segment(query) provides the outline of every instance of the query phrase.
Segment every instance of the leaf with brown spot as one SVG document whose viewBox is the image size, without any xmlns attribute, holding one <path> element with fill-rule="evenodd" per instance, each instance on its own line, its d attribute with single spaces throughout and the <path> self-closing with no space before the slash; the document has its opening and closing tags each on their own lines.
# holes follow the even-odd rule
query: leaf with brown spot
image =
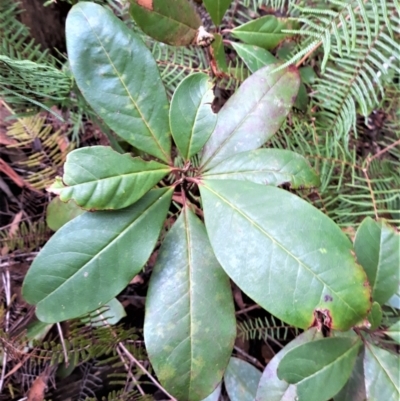
<svg viewBox="0 0 400 401">
<path fill-rule="evenodd" d="M 158 41 L 168 44 L 178 46 L 184 46 L 192 44 L 196 38 L 198 29 L 201 25 L 201 20 L 191 4 L 186 0 L 175 0 L 171 1 L 159 0 L 131 0 L 130 14 L 140 28 L 148 35 Z"/>
</svg>

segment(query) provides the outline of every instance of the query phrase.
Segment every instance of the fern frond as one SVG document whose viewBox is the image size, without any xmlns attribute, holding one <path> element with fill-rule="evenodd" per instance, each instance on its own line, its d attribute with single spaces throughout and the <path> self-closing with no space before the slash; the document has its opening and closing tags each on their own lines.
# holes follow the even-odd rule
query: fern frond
<svg viewBox="0 0 400 401">
<path fill-rule="evenodd" d="M 361 0 L 350 0 L 346 1 L 328 0 L 324 8 L 307 8 L 295 6 L 301 14 L 297 20 L 303 24 L 300 30 L 286 31 L 299 35 L 300 39 L 294 55 L 285 63 L 280 68 L 298 61 L 310 55 L 322 45 L 323 49 L 320 64 L 321 74 L 313 87 L 312 103 L 318 135 L 333 135 L 346 149 L 349 144 L 350 132 L 357 134 L 356 125 L 356 115 L 360 113 L 366 118 L 384 97 L 385 87 L 393 79 L 393 75 L 400 72 L 400 58 L 397 42 L 394 36 L 400 34 L 400 25 L 399 10 L 394 3 L 385 1 L 385 7 L 382 7 L 382 1 L 372 0 L 366 3 Z"/>
<path fill-rule="evenodd" d="M 43 189 L 50 185 L 59 172 L 65 160 L 67 153 L 71 151 L 74 147 L 74 143 L 69 143 L 61 130 L 54 131 L 51 125 L 46 125 L 46 118 L 39 114 L 31 117 L 20 118 L 9 127 L 6 134 L 17 141 L 16 145 L 9 145 L 9 149 L 17 147 L 26 151 L 28 155 L 26 160 L 17 161 L 13 163 L 13 167 L 19 174 L 24 176 L 25 180 L 38 189 Z"/>
<path fill-rule="evenodd" d="M 50 106 L 61 102 L 67 99 L 72 88 L 72 78 L 59 69 L 59 62 L 46 51 L 42 51 L 39 45 L 35 44 L 34 40 L 30 38 L 29 29 L 18 21 L 17 17 L 20 12 L 18 3 L 11 0 L 3 0 L 0 4 L 0 97 L 14 107 L 18 106 L 22 109 L 28 107 L 36 109 L 41 108 L 51 112 Z"/>
<path fill-rule="evenodd" d="M 269 338 L 275 339 L 279 341 L 285 341 L 288 337 L 290 333 L 291 336 L 294 332 L 296 336 L 299 334 L 299 330 L 295 327 L 289 326 L 284 323 L 271 315 L 269 318 L 265 317 L 264 320 L 260 318 L 251 319 L 243 321 L 238 323 L 238 332 L 239 336 L 243 337 L 247 340 L 252 339 L 261 339 L 266 340 Z"/>
<path fill-rule="evenodd" d="M 157 62 L 163 82 L 166 88 L 168 95 L 171 97 L 179 82 L 190 74 L 196 72 L 208 72 L 208 63 L 203 49 L 194 46 L 186 47 L 175 47 L 156 42 L 148 39 L 147 42 Z"/>
<path fill-rule="evenodd" d="M 14 105 L 19 104 L 26 104 L 27 100 L 32 99 L 37 104 L 44 103 L 51 100 L 53 104 L 63 102 L 69 95 L 72 88 L 72 78 L 52 65 L 48 64 L 39 63 L 27 60 L 15 60 L 0 54 L 0 96 L 4 98 L 7 102 Z"/>
<path fill-rule="evenodd" d="M 39 63 L 47 63 L 52 65 L 56 65 L 56 59 L 50 56 L 47 51 L 42 51 L 39 44 L 38 46 L 32 38 L 31 40 L 29 29 L 16 18 L 21 12 L 18 1 L 8 0 L 2 0 L 0 3 L 0 54 L 16 60 L 28 60 Z"/>
<path fill-rule="evenodd" d="M 376 145 L 380 147 L 376 151 L 366 155 L 360 153 L 360 145 L 365 143 L 365 138 L 360 139 L 360 143 L 354 140 L 349 146 L 349 150 L 339 145 L 334 138 L 328 135 L 320 136 L 313 121 L 306 121 L 300 114 L 292 114 L 290 121 L 286 121 L 276 136 L 272 138 L 270 146 L 289 149 L 306 157 L 319 174 L 321 179 L 321 186 L 313 192 L 298 192 L 298 194 L 314 204 L 344 229 L 352 228 L 356 229 L 364 217 L 369 216 L 373 218 L 386 218 L 391 224 L 400 226 L 400 213 L 398 213 L 400 201 L 400 130 L 396 121 L 389 120 L 380 130 L 380 138 Z"/>
<path fill-rule="evenodd" d="M 36 222 L 21 222 L 16 230 L 11 233 L 9 229 L 5 228 L 0 229 L 0 248 L 6 247 L 9 253 L 18 250 L 22 250 L 25 252 L 30 252 L 42 245 L 50 236 L 50 231 L 44 221 L 38 221 Z"/>
</svg>

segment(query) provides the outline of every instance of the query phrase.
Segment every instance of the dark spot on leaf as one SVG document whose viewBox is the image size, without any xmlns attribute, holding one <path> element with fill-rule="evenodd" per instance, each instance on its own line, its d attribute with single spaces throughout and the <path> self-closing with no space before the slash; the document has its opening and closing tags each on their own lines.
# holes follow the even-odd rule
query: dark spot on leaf
<svg viewBox="0 0 400 401">
<path fill-rule="evenodd" d="M 333 323 L 332 320 L 331 314 L 329 309 L 322 309 L 318 308 L 314 310 L 314 320 L 311 326 L 312 327 L 317 327 L 318 331 L 320 331 L 324 328 L 328 328 L 328 329 L 332 328 Z"/>
<path fill-rule="evenodd" d="M 324 297 L 324 301 L 327 302 L 332 302 L 333 300 L 333 298 L 329 295 L 325 295 Z"/>
</svg>

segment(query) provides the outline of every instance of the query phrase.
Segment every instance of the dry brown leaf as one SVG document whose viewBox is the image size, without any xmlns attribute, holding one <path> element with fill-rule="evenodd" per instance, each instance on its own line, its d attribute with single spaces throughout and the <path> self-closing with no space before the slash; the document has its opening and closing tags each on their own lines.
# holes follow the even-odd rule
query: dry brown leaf
<svg viewBox="0 0 400 401">
<path fill-rule="evenodd" d="M 38 376 L 33 383 L 28 393 L 27 400 L 28 401 L 43 401 L 45 396 L 45 392 L 47 387 L 47 381 L 44 377 L 40 376 Z"/>
</svg>

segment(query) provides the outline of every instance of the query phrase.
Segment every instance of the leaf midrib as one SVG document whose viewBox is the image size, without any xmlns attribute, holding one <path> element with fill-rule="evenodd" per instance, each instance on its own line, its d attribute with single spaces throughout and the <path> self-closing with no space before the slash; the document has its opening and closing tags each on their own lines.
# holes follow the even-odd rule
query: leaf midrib
<svg viewBox="0 0 400 401">
<path fill-rule="evenodd" d="M 190 350 L 190 377 L 189 381 L 188 398 L 190 397 L 192 384 L 193 384 L 193 345 L 192 334 L 193 324 L 193 320 L 192 289 L 192 277 L 193 269 L 192 265 L 191 238 L 188 207 L 184 204 L 184 210 L 183 210 L 187 248 L 188 268 L 189 284 L 189 295 L 188 299 L 189 305 L 189 317 L 190 321 L 189 328 Z"/>
<path fill-rule="evenodd" d="M 224 197 L 213 190 L 203 181 L 203 184 L 207 189 L 224 202 L 239 214 L 247 220 L 262 233 L 267 237 L 274 243 L 278 245 L 279 247 L 291 257 L 298 262 L 299 266 L 303 267 L 307 271 L 313 275 L 317 280 L 327 288 L 341 300 L 344 304 L 348 306 L 349 309 L 353 311 L 356 316 L 360 315 L 337 293 L 306 265 L 287 249 L 284 245 L 277 241 L 256 222 L 253 220 L 246 214 L 231 203 Z"/>
<path fill-rule="evenodd" d="M 331 362 L 327 364 L 320 369 L 318 370 L 314 373 L 306 377 L 302 380 L 299 382 L 295 384 L 299 385 L 301 383 L 306 381 L 323 372 L 334 364 L 337 363 L 351 352 L 355 346 L 360 346 L 360 341 L 358 340 L 352 344 L 350 348 L 349 348 L 342 354 Z"/>
<path fill-rule="evenodd" d="M 80 11 L 86 20 L 103 51 L 110 63 L 127 94 L 132 103 L 138 112 L 141 118 L 148 130 L 153 140 L 161 152 L 164 156 L 166 161 L 170 160 L 169 159 L 168 154 L 164 150 L 159 142 L 157 137 L 149 125 L 147 120 L 144 117 L 141 111 L 136 102 L 133 98 L 129 90 L 114 64 L 111 59 L 109 54 L 106 50 L 103 44 L 92 25 L 90 24 L 89 20 L 81 7 Z"/>
<path fill-rule="evenodd" d="M 169 191 L 167 191 L 159 197 L 158 197 L 149 205 L 124 229 L 119 233 L 110 241 L 98 252 L 94 255 L 92 255 L 91 259 L 83 265 L 74 273 L 69 277 L 59 286 L 54 290 L 47 294 L 44 298 L 39 301 L 37 305 L 43 302 L 53 294 L 57 292 L 84 269 L 88 264 L 92 263 L 93 260 L 97 258 L 116 242 L 120 237 L 126 234 L 126 233 L 131 227 L 133 225 L 145 216 L 146 213 L 157 203 L 166 195 L 167 195 Z"/>
<path fill-rule="evenodd" d="M 221 143 L 209 157 L 203 165 L 202 169 L 203 171 L 206 167 L 221 150 L 229 140 L 233 137 L 236 132 L 246 121 L 249 117 L 258 107 L 261 102 L 264 98 L 272 89 L 285 75 L 284 72 L 263 94 L 257 102 L 256 101 L 251 109 L 242 119 L 237 125 L 234 129 Z M 213 133 L 215 133 L 218 125 L 218 120 L 216 126 Z"/>
<path fill-rule="evenodd" d="M 390 382 L 393 386 L 397 392 L 399 392 L 399 388 L 397 387 L 396 383 L 393 382 L 392 378 L 385 367 L 381 362 L 377 355 L 373 352 L 373 348 L 372 347 L 368 347 L 369 352 L 373 355 L 374 358 L 377 362 L 381 368 L 382 370 L 388 378 Z"/>
<path fill-rule="evenodd" d="M 137 176 L 148 173 L 151 174 L 161 172 L 165 169 L 165 174 L 167 174 L 169 170 L 168 168 L 162 169 L 155 169 L 136 172 L 127 173 L 111 176 L 100 178 L 98 178 L 81 182 L 77 182 L 70 184 L 67 182 L 68 178 L 65 179 L 65 182 L 68 187 L 62 189 L 67 189 L 71 187 L 81 185 L 94 183 L 117 178 L 122 177 L 133 176 Z M 78 166 L 82 168 L 83 167 L 77 164 Z"/>
</svg>

